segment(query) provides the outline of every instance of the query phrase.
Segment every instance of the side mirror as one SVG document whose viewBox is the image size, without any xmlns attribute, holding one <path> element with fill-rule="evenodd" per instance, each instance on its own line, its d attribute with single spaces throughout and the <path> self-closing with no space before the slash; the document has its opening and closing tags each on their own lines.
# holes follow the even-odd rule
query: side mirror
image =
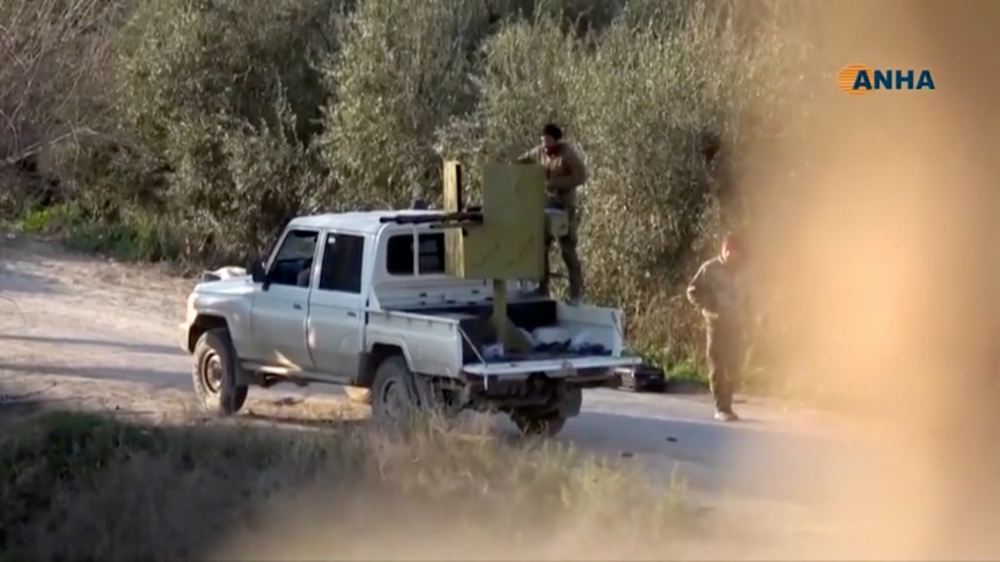
<svg viewBox="0 0 1000 562">
<path fill-rule="evenodd" d="M 254 283 L 265 283 L 266 279 L 266 273 L 264 267 L 264 260 L 258 258 L 253 261 L 250 269 L 251 277 Z"/>
</svg>

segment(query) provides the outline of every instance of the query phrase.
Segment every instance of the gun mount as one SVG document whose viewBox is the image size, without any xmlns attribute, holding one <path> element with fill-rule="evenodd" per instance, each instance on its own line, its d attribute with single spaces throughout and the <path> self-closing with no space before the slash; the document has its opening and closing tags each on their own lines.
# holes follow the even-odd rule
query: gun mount
<svg viewBox="0 0 1000 562">
<path fill-rule="evenodd" d="M 546 207 L 545 169 L 535 164 L 489 164 L 483 169 L 482 207 L 466 207 L 461 164 L 449 160 L 444 165 L 444 213 L 412 214 L 383 218 L 381 222 L 394 222 L 400 224 L 428 224 L 445 230 L 446 269 L 449 274 L 460 278 L 491 279 L 493 286 L 493 310 L 491 322 L 497 338 L 508 349 L 515 351 L 530 347 L 507 316 L 507 280 L 539 280 L 548 264 L 545 239 L 547 230 L 550 236 L 557 237 L 566 233 L 565 211 Z"/>
</svg>

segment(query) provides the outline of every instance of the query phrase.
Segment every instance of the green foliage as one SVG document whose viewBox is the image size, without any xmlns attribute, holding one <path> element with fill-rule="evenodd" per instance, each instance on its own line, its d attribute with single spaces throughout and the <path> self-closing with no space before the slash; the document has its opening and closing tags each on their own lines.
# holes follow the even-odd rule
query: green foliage
<svg viewBox="0 0 1000 562">
<path fill-rule="evenodd" d="M 154 144 L 171 134 L 168 125 L 200 116 L 223 115 L 256 125 L 263 122 L 273 127 L 285 125 L 277 110 L 285 104 L 297 119 L 295 134 L 302 141 L 317 131 L 315 123 L 327 95 L 312 64 L 318 56 L 336 50 L 335 22 L 342 5 L 336 0 L 153 0 L 138 3 L 119 40 L 122 55 L 118 75 L 121 87 L 121 113 L 127 125 Z"/>
<path fill-rule="evenodd" d="M 356 9 L 344 24 L 344 44 L 341 52 L 330 59 L 325 67 L 327 81 L 334 97 L 325 119 L 324 154 L 334 171 L 339 185 L 351 186 L 342 203 L 390 206 L 407 201 L 411 196 L 434 191 L 440 184 L 440 162 L 433 150 L 434 133 L 452 117 L 473 110 L 476 99 L 472 79 L 475 49 L 489 30 L 489 12 L 483 0 L 456 0 L 407 3 L 382 0 L 359 0 Z"/>
<path fill-rule="evenodd" d="M 257 252 L 282 219 L 295 213 L 404 205 L 414 194 L 434 198 L 439 193 L 441 157 L 458 158 L 468 165 L 473 197 L 478 170 L 486 161 L 510 159 L 534 144 L 544 121 L 562 122 L 588 165 L 591 178 L 582 193 L 581 249 L 590 298 L 626 309 L 632 344 L 653 350 L 668 365 L 695 356 L 701 344 L 700 320 L 683 297 L 682 286 L 700 260 L 713 250 L 720 227 L 745 220 L 742 201 L 758 195 L 744 191 L 721 193 L 713 186 L 698 144 L 701 133 L 712 130 L 725 138 L 727 164 L 740 171 L 747 146 L 782 133 L 773 116 L 801 106 L 803 45 L 783 24 L 788 5 L 768 0 L 700 0 L 696 2 L 649 0 L 433 0 L 411 3 L 390 0 L 152 0 L 134 3 L 112 40 L 118 54 L 101 102 L 114 110 L 91 125 L 102 134 L 59 145 L 47 155 L 47 168 L 66 185 L 79 215 L 108 231 L 113 224 L 170 241 L 153 253 L 200 261 L 238 260 Z"/>
<path fill-rule="evenodd" d="M 118 109 L 112 121 L 103 125 L 115 133 L 94 141 L 65 144 L 52 151 L 50 167 L 73 186 L 85 214 L 99 222 L 170 223 L 179 258 L 191 260 L 245 259 L 271 235 L 276 224 L 290 215 L 320 207 L 328 192 L 325 170 L 310 142 L 319 131 L 318 117 L 328 94 L 314 62 L 337 47 L 336 22 L 343 6 L 335 0 L 236 1 L 158 0 L 138 3 L 115 39 L 120 53 L 109 95 Z"/>
<path fill-rule="evenodd" d="M 89 253 L 104 253 L 126 261 L 162 261 L 176 259 L 181 255 L 174 233 L 167 221 L 141 216 L 130 216 L 112 223 L 101 222 L 93 219 L 77 203 L 64 203 L 53 206 L 36 207 L 25 215 L 13 225 L 24 233 L 61 235 L 70 248 Z"/>
</svg>

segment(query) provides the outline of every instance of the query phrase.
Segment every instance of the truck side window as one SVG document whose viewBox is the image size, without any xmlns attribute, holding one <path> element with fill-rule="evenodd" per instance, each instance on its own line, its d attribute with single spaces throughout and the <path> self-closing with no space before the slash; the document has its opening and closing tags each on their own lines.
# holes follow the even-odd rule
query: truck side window
<svg viewBox="0 0 1000 562">
<path fill-rule="evenodd" d="M 304 287 L 308 288 L 318 236 L 318 232 L 306 230 L 290 230 L 282 241 L 270 268 L 269 279 L 271 284 Z"/>
<path fill-rule="evenodd" d="M 324 290 L 360 294 L 361 290 L 362 268 L 365 237 L 356 235 L 329 233 L 326 238 L 326 248 L 321 269 L 319 289 Z"/>
<path fill-rule="evenodd" d="M 445 273 L 445 233 L 428 233 L 419 235 L 418 274 L 440 274 Z M 408 234 L 399 234 L 389 238 L 387 245 L 386 266 L 388 274 L 401 276 L 414 275 L 413 236 Z"/>
</svg>

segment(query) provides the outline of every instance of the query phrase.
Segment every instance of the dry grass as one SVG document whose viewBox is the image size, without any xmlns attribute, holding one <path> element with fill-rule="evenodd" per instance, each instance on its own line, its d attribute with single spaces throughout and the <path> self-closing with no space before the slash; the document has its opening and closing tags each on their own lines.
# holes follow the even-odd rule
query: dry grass
<svg viewBox="0 0 1000 562">
<path fill-rule="evenodd" d="M 7 428 L 0 444 L 0 558 L 13 560 L 126 559 L 171 560 L 194 557 L 294 559 L 367 558 L 568 558 L 666 556 L 677 537 L 696 531 L 677 489 L 656 492 L 634 468 L 590 460 L 575 450 L 549 442 L 511 442 L 474 429 L 457 430 L 432 421 L 419 424 L 405 438 L 351 422 L 327 431 L 294 431 L 226 424 L 203 426 L 138 425 L 93 414 L 48 412 L 35 414 Z"/>
</svg>

